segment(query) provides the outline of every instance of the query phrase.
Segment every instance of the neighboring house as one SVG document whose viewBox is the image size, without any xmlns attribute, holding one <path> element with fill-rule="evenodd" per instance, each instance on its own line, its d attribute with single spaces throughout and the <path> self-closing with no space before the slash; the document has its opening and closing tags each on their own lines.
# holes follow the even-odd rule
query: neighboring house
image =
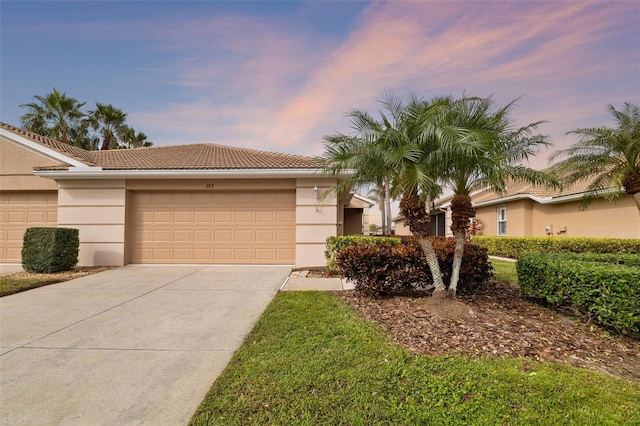
<svg viewBox="0 0 640 426">
<path fill-rule="evenodd" d="M 435 236 L 452 236 L 451 230 L 444 225 L 448 224 L 450 227 L 450 222 L 451 214 L 450 210 L 444 210 L 437 208 L 430 212 L 430 235 Z M 400 215 L 393 218 L 394 226 L 394 234 L 399 236 L 408 235 L 412 235 L 412 234 L 402 215 Z"/>
<path fill-rule="evenodd" d="M 305 266 L 324 264 L 325 239 L 329 236 L 362 232 L 366 225 L 369 203 L 351 194 L 319 201 L 325 191 L 335 187 L 337 179 L 322 176 L 318 171 L 318 160 L 310 157 L 282 154 L 210 144 L 202 144 L 112 151 L 86 151 L 0 122 L 0 263 L 20 262 L 22 241 L 25 228 L 35 226 L 55 226 L 77 228 L 80 233 L 79 265 L 123 265 L 131 263 L 188 263 L 287 264 Z"/>
<path fill-rule="evenodd" d="M 482 225 L 481 235 L 495 236 L 580 237 L 640 238 L 640 215 L 631 196 L 625 194 L 615 203 L 609 203 L 602 198 L 598 198 L 586 209 L 581 209 L 581 202 L 586 190 L 587 184 L 577 184 L 560 191 L 537 187 L 524 183 L 511 183 L 504 194 L 499 194 L 492 191 L 482 191 L 472 195 L 472 202 L 476 213 L 475 217 Z M 448 211 L 446 229 L 450 233 L 450 197 L 436 201 L 435 206 Z"/>
<path fill-rule="evenodd" d="M 344 211 L 344 235 L 369 234 L 369 210 L 376 204 L 376 202 L 358 194 L 352 193 L 349 199 L 345 200 Z"/>
</svg>

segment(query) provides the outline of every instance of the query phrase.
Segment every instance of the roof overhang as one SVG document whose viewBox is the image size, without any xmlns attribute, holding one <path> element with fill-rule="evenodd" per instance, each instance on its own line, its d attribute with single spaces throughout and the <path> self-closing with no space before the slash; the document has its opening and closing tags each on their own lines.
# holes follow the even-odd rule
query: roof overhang
<svg viewBox="0 0 640 426">
<path fill-rule="evenodd" d="M 524 200 L 531 200 L 541 204 L 554 204 L 574 201 L 582 199 L 585 194 L 583 193 L 577 193 L 563 196 L 551 197 L 539 197 L 529 194 L 516 194 L 499 198 L 473 203 L 473 208 L 502 204 L 513 201 Z"/>
<path fill-rule="evenodd" d="M 330 176 L 322 175 L 321 171 L 313 169 L 295 169 L 291 168 L 275 169 L 194 169 L 142 170 L 104 170 L 100 167 L 71 167 L 67 170 L 35 170 L 34 175 L 57 180 L 84 179 L 205 179 L 209 178 L 222 179 L 291 178 L 331 178 Z"/>
</svg>

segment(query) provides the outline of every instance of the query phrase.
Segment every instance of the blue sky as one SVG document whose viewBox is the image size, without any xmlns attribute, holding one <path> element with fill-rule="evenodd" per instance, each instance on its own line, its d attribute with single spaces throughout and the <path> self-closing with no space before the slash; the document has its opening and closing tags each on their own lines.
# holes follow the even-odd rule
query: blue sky
<svg viewBox="0 0 640 426">
<path fill-rule="evenodd" d="M 424 1 L 354 2 L 326 1 L 302 2 L 132 1 L 0 1 L 1 71 L 0 120 L 19 126 L 20 104 L 31 102 L 34 95 L 43 95 L 55 88 L 90 105 L 108 102 L 130 114 L 127 121 L 159 145 L 208 142 L 306 155 L 322 154 L 324 135 L 350 131 L 345 112 L 354 107 L 375 112 L 380 93 L 387 87 L 402 95 L 412 91 L 425 98 L 444 95 L 492 96 L 501 105 L 521 96 L 513 115 L 517 125 L 546 119 L 540 130 L 556 144 L 552 150 L 565 147 L 574 140 L 564 133 L 576 128 L 610 123 L 604 107 L 609 103 L 620 107 L 625 100 L 640 104 L 640 4 L 629 1 L 584 2 L 502 1 L 446 2 Z M 531 165 L 545 168 L 547 151 Z"/>
</svg>

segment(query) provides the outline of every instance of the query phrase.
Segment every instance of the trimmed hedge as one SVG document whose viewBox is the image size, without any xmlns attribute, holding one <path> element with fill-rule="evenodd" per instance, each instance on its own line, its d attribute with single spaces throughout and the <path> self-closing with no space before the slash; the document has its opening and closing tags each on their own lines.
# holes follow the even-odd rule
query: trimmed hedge
<svg viewBox="0 0 640 426">
<path fill-rule="evenodd" d="M 79 233 L 78 229 L 66 228 L 56 228 L 35 227 L 26 229 L 23 241 L 22 256 L 22 265 L 25 271 L 40 273 L 51 273 L 70 270 L 78 263 L 79 241 Z"/>
<path fill-rule="evenodd" d="M 334 236 L 328 237 L 326 241 L 325 258 L 327 262 L 327 270 L 334 273 L 339 273 L 339 269 L 335 261 L 337 253 L 346 247 L 356 243 L 367 242 L 376 242 L 384 240 L 393 245 L 401 244 L 401 237 L 386 237 L 362 235 L 348 235 L 346 236 Z"/>
<path fill-rule="evenodd" d="M 352 241 L 339 251 L 335 257 L 336 265 L 345 278 L 355 281 L 356 291 L 375 297 L 407 293 L 413 290 L 427 287 L 433 284 L 431 272 L 416 238 L 401 238 L 381 238 L 356 241 Z M 466 244 L 458 288 L 461 293 L 491 277 L 492 269 L 485 249 L 473 244 Z M 455 244 L 455 240 L 435 237 L 431 239 L 438 257 L 444 281 L 448 283 L 451 275 Z"/>
<path fill-rule="evenodd" d="M 589 238 L 567 237 L 556 238 L 552 237 L 505 237 L 475 236 L 472 241 L 478 245 L 486 247 L 489 255 L 516 258 L 525 253 L 547 253 L 551 252 L 574 253 L 606 253 L 629 254 L 640 254 L 640 239 Z"/>
<path fill-rule="evenodd" d="M 524 254 L 518 259 L 517 268 L 521 294 L 526 297 L 541 299 L 556 308 L 569 308 L 590 320 L 624 334 L 640 333 L 640 256 L 635 255 L 561 254 Z"/>
</svg>

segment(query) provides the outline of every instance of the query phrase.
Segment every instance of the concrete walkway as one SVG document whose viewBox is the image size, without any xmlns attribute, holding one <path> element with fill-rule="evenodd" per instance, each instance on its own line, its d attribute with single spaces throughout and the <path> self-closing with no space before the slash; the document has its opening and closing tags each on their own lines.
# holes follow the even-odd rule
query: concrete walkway
<svg viewBox="0 0 640 426">
<path fill-rule="evenodd" d="M 0 298 L 0 425 L 121 425 L 128 424 L 171 425 L 186 424 L 215 379 L 219 375 L 289 274 L 291 268 L 279 266 L 140 266 L 135 265 L 112 270 L 70 281 Z"/>
</svg>

